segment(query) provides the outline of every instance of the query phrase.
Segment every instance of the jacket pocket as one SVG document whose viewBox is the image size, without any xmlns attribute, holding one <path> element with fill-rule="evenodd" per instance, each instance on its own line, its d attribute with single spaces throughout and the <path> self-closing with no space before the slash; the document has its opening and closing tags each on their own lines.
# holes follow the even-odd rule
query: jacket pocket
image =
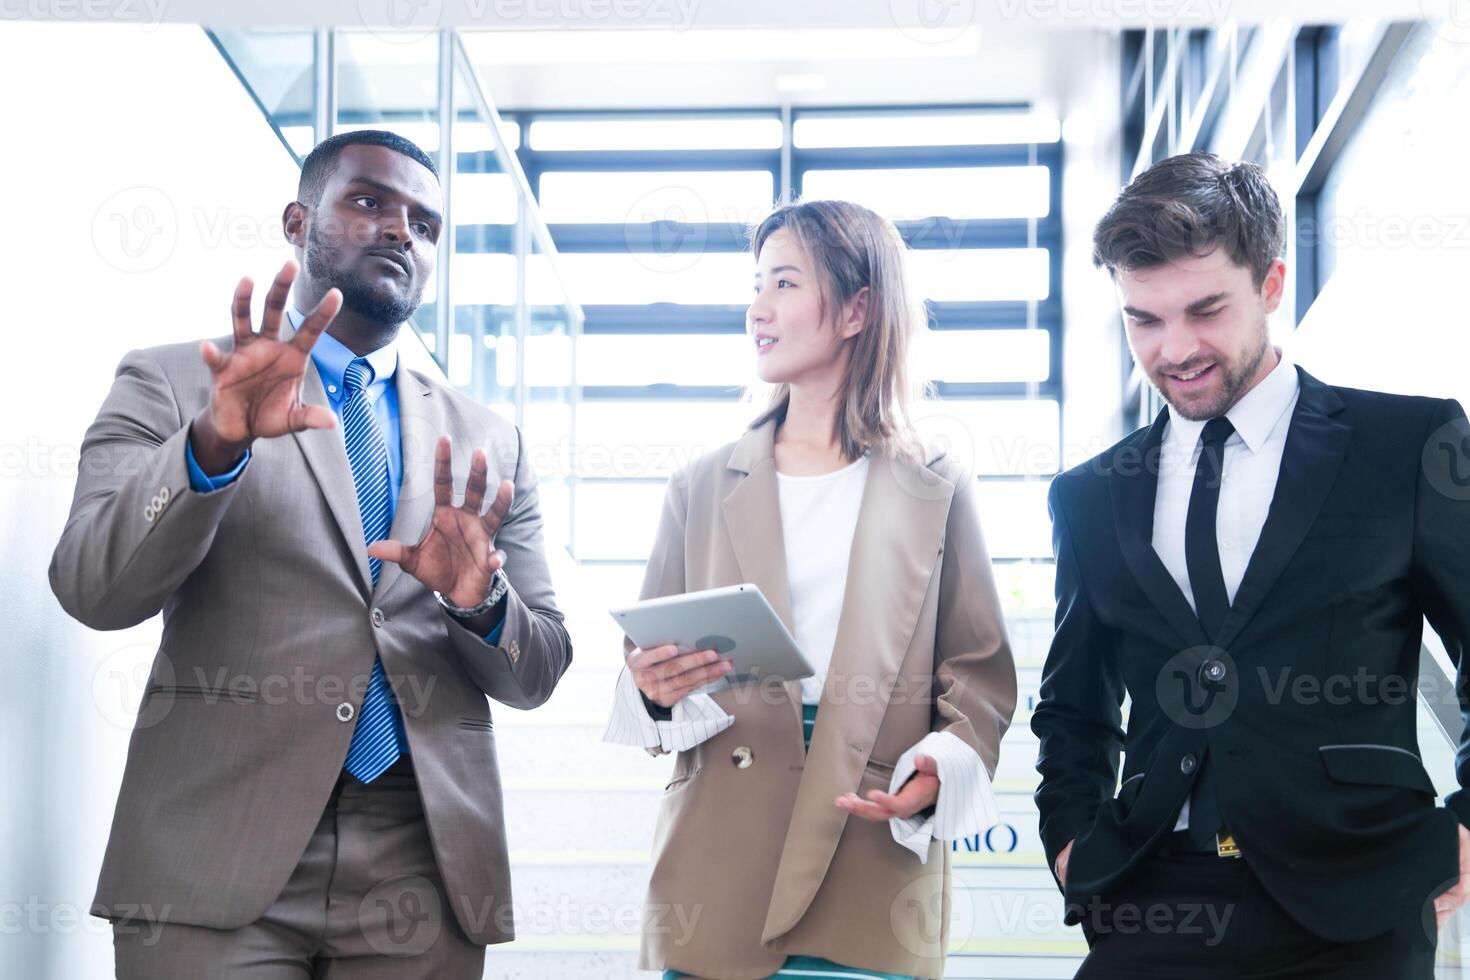
<svg viewBox="0 0 1470 980">
<path fill-rule="evenodd" d="M 458 727 L 465 731 L 485 732 L 494 733 L 494 728 L 493 721 L 489 719 L 470 718 L 466 717 L 458 720 Z"/>
<path fill-rule="evenodd" d="M 1433 784 L 1417 754 L 1401 747 L 1375 743 L 1344 743 L 1319 746 L 1319 753 L 1330 777 L 1341 782 L 1394 786 L 1421 792 L 1433 797 L 1437 794 Z"/>
<path fill-rule="evenodd" d="M 1119 787 L 1115 800 L 1126 810 L 1136 799 L 1142 785 L 1147 772 L 1139 772 L 1124 779 Z"/>
<path fill-rule="evenodd" d="M 197 685 L 157 685 L 147 690 L 147 698 L 167 697 L 176 701 L 185 700 L 194 700 L 212 704 L 217 703 L 253 703 L 259 700 L 258 692 L 249 690 L 226 688 L 209 688 Z"/>
<path fill-rule="evenodd" d="M 667 793 L 685 785 L 702 771 L 702 767 L 695 767 L 685 772 L 675 775 L 665 787 L 663 792 Z"/>
</svg>

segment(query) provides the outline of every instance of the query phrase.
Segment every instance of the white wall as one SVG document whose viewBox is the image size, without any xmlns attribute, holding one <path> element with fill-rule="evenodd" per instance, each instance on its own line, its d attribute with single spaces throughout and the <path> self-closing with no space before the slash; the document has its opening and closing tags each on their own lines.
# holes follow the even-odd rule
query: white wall
<svg viewBox="0 0 1470 980">
<path fill-rule="evenodd" d="M 1470 264 L 1470 184 L 1464 179 L 1470 160 L 1470 129 L 1464 124 L 1470 97 L 1470 33 L 1421 25 L 1408 37 L 1363 124 L 1344 151 L 1323 190 L 1319 235 L 1335 258 L 1336 269 L 1290 342 L 1297 362 L 1329 383 L 1459 399 L 1470 405 L 1470 334 L 1464 288 Z"/>
<path fill-rule="evenodd" d="M 1122 419 L 1122 358 L 1125 345 L 1115 290 L 1107 273 L 1091 264 L 1093 228 L 1122 189 L 1119 79 L 1122 55 L 1116 33 L 1092 32 L 1087 46 L 1075 55 L 1061 109 L 1064 151 L 1063 193 L 1064 247 L 1062 276 L 1064 328 L 1062 434 L 1062 470 L 1078 464 L 1105 449 L 1133 427 Z"/>
<path fill-rule="evenodd" d="M 0 389 L 0 585 L 8 643 L 0 694 L 0 758 L 5 804 L 0 810 L 0 976 L 68 980 L 112 975 L 107 923 L 86 915 L 107 834 L 140 683 L 153 654 L 157 622 L 119 633 L 94 633 L 67 619 L 48 589 L 46 569 L 69 507 L 80 441 L 108 388 L 118 358 L 129 348 L 229 333 L 229 296 L 241 274 L 265 285 L 290 252 L 279 236 L 279 214 L 295 192 L 296 168 L 200 27 L 6 23 L 0 25 L 0 128 L 5 134 L 0 166 L 6 232 L 0 239 L 0 275 L 4 279 L 6 383 Z"/>
</svg>

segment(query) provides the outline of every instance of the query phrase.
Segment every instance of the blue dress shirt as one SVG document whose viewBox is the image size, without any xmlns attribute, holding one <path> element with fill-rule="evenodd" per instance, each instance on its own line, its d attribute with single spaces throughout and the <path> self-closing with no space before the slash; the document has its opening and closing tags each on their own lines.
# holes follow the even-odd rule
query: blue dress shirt
<svg viewBox="0 0 1470 980">
<path fill-rule="evenodd" d="M 367 386 L 367 392 L 386 443 L 390 478 L 389 513 L 390 526 L 396 511 L 396 502 L 401 488 L 403 468 L 398 398 L 395 380 L 398 361 L 397 346 L 390 344 L 364 355 L 372 371 L 372 380 Z M 346 368 L 357 356 L 331 334 L 323 332 L 314 344 L 311 355 L 340 428 L 342 406 L 345 396 L 343 377 Z M 216 476 L 207 475 L 197 462 L 190 442 L 186 441 L 186 458 L 191 488 L 194 492 L 209 493 L 229 485 L 242 474 L 252 457 L 248 448 L 238 464 L 226 473 Z M 286 311 L 293 328 L 298 329 L 305 316 L 293 306 Z M 488 643 L 497 644 L 503 625 L 503 620 L 485 637 Z"/>
</svg>

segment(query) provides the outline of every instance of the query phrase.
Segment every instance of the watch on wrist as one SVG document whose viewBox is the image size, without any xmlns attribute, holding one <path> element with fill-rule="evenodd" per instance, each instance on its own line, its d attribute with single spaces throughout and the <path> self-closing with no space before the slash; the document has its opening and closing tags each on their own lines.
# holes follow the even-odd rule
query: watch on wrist
<svg viewBox="0 0 1470 980">
<path fill-rule="evenodd" d="M 441 607 L 452 616 L 462 619 L 471 619 L 489 611 L 501 602 L 509 590 L 509 582 L 502 569 L 498 569 L 493 573 L 489 593 L 483 601 L 474 607 L 461 607 L 456 605 L 436 590 L 434 594 Z"/>
</svg>

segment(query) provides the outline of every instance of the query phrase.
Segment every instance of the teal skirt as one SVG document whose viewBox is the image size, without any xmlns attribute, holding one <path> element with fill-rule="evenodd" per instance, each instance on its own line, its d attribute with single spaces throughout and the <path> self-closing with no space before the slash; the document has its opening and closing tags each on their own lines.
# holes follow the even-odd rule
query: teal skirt
<svg viewBox="0 0 1470 980">
<path fill-rule="evenodd" d="M 770 980 L 781 977 L 802 978 L 806 980 L 913 980 L 913 977 L 844 966 L 822 958 L 807 956 L 790 956 Z M 818 707 L 814 705 L 803 705 L 803 732 L 805 745 L 809 748 Z M 663 980 L 678 980 L 689 975 L 671 971 L 664 971 Z"/>
<path fill-rule="evenodd" d="M 806 956 L 791 956 L 769 980 L 788 977 L 806 980 L 913 980 L 912 977 L 843 966 L 821 958 Z M 666 970 L 662 980 L 678 980 L 689 975 Z"/>
</svg>

